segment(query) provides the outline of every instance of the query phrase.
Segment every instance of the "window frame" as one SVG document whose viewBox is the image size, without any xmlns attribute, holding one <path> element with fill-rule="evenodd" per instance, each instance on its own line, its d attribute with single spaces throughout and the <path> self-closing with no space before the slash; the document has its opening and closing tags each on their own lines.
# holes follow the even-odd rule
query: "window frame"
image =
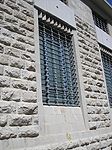
<svg viewBox="0 0 112 150">
<path fill-rule="evenodd" d="M 35 47 L 36 69 L 36 78 L 38 79 L 37 82 L 37 90 L 38 104 L 38 108 L 39 126 L 39 131 L 40 135 L 45 135 L 45 113 L 46 109 L 57 109 L 57 107 L 58 106 L 47 106 L 43 105 L 42 94 L 41 77 L 40 59 L 40 54 L 39 37 L 39 22 L 38 24 L 39 19 L 38 18 L 39 14 L 39 10 L 40 10 L 37 4 L 35 2 L 34 16 L 35 24 L 34 28 L 35 32 L 34 33 L 35 43 Z M 76 72 L 78 76 L 77 77 L 78 86 L 79 90 L 79 95 L 80 107 L 77 107 L 76 110 L 79 109 L 81 109 L 83 116 L 85 127 L 88 131 L 89 129 L 88 117 L 86 105 L 86 101 L 84 101 L 85 97 L 85 93 L 83 85 L 83 80 L 81 66 L 80 54 L 79 50 L 79 46 L 77 37 L 76 26 L 75 27 L 76 23 L 75 21 L 74 27 L 72 32 L 73 36 L 72 40 L 73 42 L 73 46 L 75 50 L 74 49 L 74 54 L 76 61 Z M 67 109 L 75 109 L 75 107 L 70 107 L 72 108 L 67 107 Z M 59 105 L 58 107 L 60 110 L 61 108 Z M 64 110 L 65 108 L 65 106 L 63 106 Z"/>
<path fill-rule="evenodd" d="M 110 98 L 108 97 L 110 97 L 108 89 L 108 87 L 107 83 L 108 85 L 107 81 L 105 71 L 103 59 L 103 56 L 102 55 L 108 55 L 108 57 L 112 57 L 112 53 L 110 49 L 100 44 L 99 46 L 100 48 L 101 57 L 103 70 L 104 74 L 105 80 L 106 89 L 109 102 L 109 105 L 112 109 L 112 98 L 110 101 Z M 106 57 L 107 56 L 105 56 L 105 57 Z M 112 62 L 111 63 L 112 65 Z M 111 82 L 112 84 L 112 81 Z M 111 86 L 111 88 L 112 88 L 112 87 Z"/>
<path fill-rule="evenodd" d="M 75 85 L 75 88 L 76 88 L 74 92 L 76 91 L 76 94 L 75 94 L 76 98 L 74 99 L 74 104 L 69 104 L 70 102 L 68 104 L 65 103 L 65 104 L 64 103 L 62 104 L 62 103 L 46 103 L 43 101 L 43 103 L 44 105 L 54 105 L 55 106 L 57 105 L 57 106 L 66 106 L 67 107 L 68 106 L 68 107 L 76 107 L 76 106 L 79 106 L 79 95 L 77 93 L 80 93 L 78 92 L 78 80 L 77 79 L 78 77 L 76 77 L 77 76 L 77 72 L 76 72 L 76 66 L 75 66 L 75 70 L 74 71 L 75 71 L 75 78 L 74 79 L 77 80 L 77 82 L 76 83 L 77 85 Z M 70 33 L 67 33 L 64 31 L 63 30 L 62 31 L 57 28 L 55 28 L 55 26 L 53 28 L 55 28 L 55 30 L 59 30 L 59 33 L 65 34 L 65 33 L 68 34 L 70 36 L 71 36 Z M 43 21 L 44 24 L 45 24 L 45 21 Z M 74 50 L 72 49 L 73 52 L 74 54 Z M 65 26 L 65 29 L 67 26 Z M 74 61 L 76 61 L 75 59 Z M 76 65 L 75 63 L 74 65 Z M 71 40 L 72 43 L 72 40 Z M 72 86 L 73 87 L 73 85 Z M 41 21 L 42 22 L 42 21 Z M 42 66 L 41 67 L 42 67 Z M 64 95 L 63 95 L 64 96 Z M 78 97 L 78 98 L 77 97 Z M 69 100 L 70 100 L 70 99 Z"/>
</svg>

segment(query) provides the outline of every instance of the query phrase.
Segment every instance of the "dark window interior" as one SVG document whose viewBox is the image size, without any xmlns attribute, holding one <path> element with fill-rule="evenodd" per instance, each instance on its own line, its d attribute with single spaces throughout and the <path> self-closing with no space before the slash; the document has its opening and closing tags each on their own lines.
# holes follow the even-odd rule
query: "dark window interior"
<svg viewBox="0 0 112 150">
<path fill-rule="evenodd" d="M 108 33 L 108 29 L 106 20 L 101 17 L 101 16 L 94 12 L 93 13 L 93 17 L 95 25 L 107 33 Z"/>
<path fill-rule="evenodd" d="M 73 52 L 72 39 L 71 41 L 72 36 L 62 32 L 46 24 L 41 21 L 39 21 L 39 35 L 40 49 L 41 65 L 42 91 L 43 103 L 47 105 L 53 105 L 72 106 L 77 106 L 79 105 L 78 96 L 77 77 L 76 76 L 75 61 Z"/>
</svg>

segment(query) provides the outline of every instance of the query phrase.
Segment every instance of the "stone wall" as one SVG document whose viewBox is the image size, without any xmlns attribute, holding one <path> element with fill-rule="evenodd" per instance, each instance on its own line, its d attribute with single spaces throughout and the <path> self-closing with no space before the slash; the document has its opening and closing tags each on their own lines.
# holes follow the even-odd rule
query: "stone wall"
<svg viewBox="0 0 112 150">
<path fill-rule="evenodd" d="M 102 131 L 108 129 L 112 130 L 110 127 L 111 125 L 109 107 L 105 86 L 104 77 L 103 73 L 100 53 L 98 44 L 96 39 L 96 35 L 93 23 L 92 16 L 90 15 L 91 11 L 88 7 L 84 5 L 81 1 L 77 0 L 74 6 L 76 6 L 76 14 L 80 13 L 76 17 L 77 32 L 78 42 L 78 46 L 80 57 L 81 64 L 82 68 L 82 72 L 83 82 L 84 92 L 87 110 L 87 117 L 90 131 L 86 131 L 84 127 L 84 131 L 80 131 L 82 136 L 84 132 L 89 132 L 87 137 L 85 136 L 82 138 L 72 138 L 68 135 L 66 138 L 67 142 L 61 142 L 60 136 L 55 140 L 60 142 L 53 144 L 50 140 L 51 137 L 39 137 L 38 112 L 38 103 L 37 88 L 36 84 L 38 79 L 36 81 L 36 74 L 34 35 L 34 13 L 33 0 L 0 0 L 0 145 L 0 150 L 7 149 L 16 149 L 11 147 L 12 138 L 18 146 L 17 149 L 19 149 L 22 144 L 26 146 L 25 149 L 30 150 L 94 150 L 98 150 L 102 149 L 107 150 L 111 150 L 112 146 L 112 133 L 103 134 Z M 34 148 L 26 148 L 28 140 L 32 139 L 34 140 Z M 43 144 L 46 139 L 48 144 L 42 145 L 38 142 L 43 138 Z M 72 6 L 75 2 L 71 0 Z M 20 139 L 24 141 L 19 143 Z M 91 135 L 96 132 L 95 136 Z M 11 148 L 6 147 L 8 144 Z M 29 143 L 33 143 L 31 140 Z M 76 5 L 78 4 L 80 8 Z M 2 142 L 6 144 L 1 144 Z M 85 13 L 83 14 L 84 9 Z"/>
<path fill-rule="evenodd" d="M 111 125 L 109 108 L 106 91 L 102 66 L 101 60 L 100 51 L 98 43 L 96 39 L 96 35 L 94 27 L 83 21 L 78 17 L 76 19 L 78 40 L 79 46 L 80 56 L 82 69 L 83 83 L 84 83 L 85 99 L 87 104 L 88 118 L 90 131 L 91 130 L 99 128 L 108 127 Z"/>
<path fill-rule="evenodd" d="M 33 148 L 34 149 L 30 148 L 27 150 L 111 150 L 112 146 L 112 134 L 105 134 L 107 135 L 98 136 L 87 138 L 80 139 L 73 141 L 66 142 L 64 143 L 60 143 L 45 145 Z"/>
<path fill-rule="evenodd" d="M 34 137 L 38 136 L 38 112 L 37 97 L 36 90 L 37 92 L 36 83 L 36 75 L 35 62 L 34 39 L 34 8 L 32 4 L 32 0 L 0 0 L 0 140 L 19 137 Z"/>
</svg>

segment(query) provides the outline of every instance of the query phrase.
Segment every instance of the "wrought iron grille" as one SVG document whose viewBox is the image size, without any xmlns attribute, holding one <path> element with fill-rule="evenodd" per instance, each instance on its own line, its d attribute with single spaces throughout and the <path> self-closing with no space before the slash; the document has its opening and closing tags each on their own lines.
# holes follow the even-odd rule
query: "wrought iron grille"
<svg viewBox="0 0 112 150">
<path fill-rule="evenodd" d="M 108 33 L 108 29 L 106 20 L 101 17 L 101 16 L 94 12 L 93 13 L 93 18 L 95 25 L 107 33 Z"/>
<path fill-rule="evenodd" d="M 72 39 L 71 41 L 72 36 L 69 34 L 62 32 L 56 28 L 56 29 L 52 26 L 48 25 L 44 22 L 40 20 L 39 23 L 39 37 L 40 47 L 41 67 L 42 89 L 42 91 L 43 103 L 47 105 L 53 105 L 72 106 L 79 106 L 78 95 L 77 79 L 76 75 L 75 62 L 72 45 Z"/>
<path fill-rule="evenodd" d="M 112 107 L 112 53 L 110 56 L 108 52 L 107 54 L 106 51 L 104 47 L 101 47 L 101 51 L 102 49 L 101 54 L 103 63 L 104 71 L 106 80 L 108 95 L 110 104 Z"/>
</svg>

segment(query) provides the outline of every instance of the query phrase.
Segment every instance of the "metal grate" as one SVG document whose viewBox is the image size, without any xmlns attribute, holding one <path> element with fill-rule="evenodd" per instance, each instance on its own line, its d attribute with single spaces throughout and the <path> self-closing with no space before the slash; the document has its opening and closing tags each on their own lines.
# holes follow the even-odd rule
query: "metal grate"
<svg viewBox="0 0 112 150">
<path fill-rule="evenodd" d="M 95 25 L 107 33 L 108 33 L 108 29 L 106 20 L 101 17 L 101 16 L 94 12 L 93 13 L 93 18 Z"/>
<path fill-rule="evenodd" d="M 62 32 L 47 24 L 40 20 L 39 21 L 39 35 L 41 64 L 41 71 L 42 85 L 42 89 L 43 103 L 49 105 L 54 105 L 73 106 L 78 106 L 79 104 L 78 97 L 78 93 L 77 82 L 75 64 L 73 50 L 72 46 L 72 42 L 71 40 L 72 36 L 69 34 Z"/>
<path fill-rule="evenodd" d="M 101 47 L 101 54 L 103 63 L 104 71 L 106 80 L 108 95 L 110 104 L 112 107 L 112 55 L 110 55 L 107 53 L 106 52 L 105 48 L 103 47 Z"/>
</svg>

